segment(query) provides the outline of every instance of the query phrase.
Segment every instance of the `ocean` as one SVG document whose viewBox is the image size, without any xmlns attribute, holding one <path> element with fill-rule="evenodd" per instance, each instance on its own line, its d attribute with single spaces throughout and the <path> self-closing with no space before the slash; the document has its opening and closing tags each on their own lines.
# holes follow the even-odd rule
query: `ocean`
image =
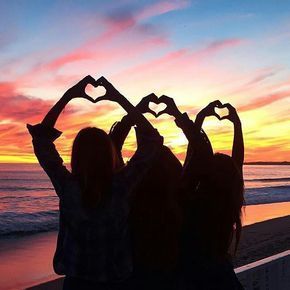
<svg viewBox="0 0 290 290">
<path fill-rule="evenodd" d="M 36 233 L 54 231 L 58 229 L 58 199 L 49 180 L 38 164 L 0 164 L 0 239 L 10 237 L 29 235 Z M 245 197 L 246 205 L 273 203 L 290 201 L 290 166 L 286 165 L 246 165 L 244 168 L 245 190 Z"/>
</svg>

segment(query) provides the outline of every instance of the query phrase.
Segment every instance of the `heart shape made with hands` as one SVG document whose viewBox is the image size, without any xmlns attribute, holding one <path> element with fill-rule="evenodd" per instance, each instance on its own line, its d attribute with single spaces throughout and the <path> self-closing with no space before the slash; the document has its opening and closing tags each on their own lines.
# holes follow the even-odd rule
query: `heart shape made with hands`
<svg viewBox="0 0 290 290">
<path fill-rule="evenodd" d="M 229 110 L 226 105 L 223 104 L 223 105 L 214 108 L 215 112 L 219 117 L 219 120 L 223 119 L 228 116 L 229 116 Z"/>
<path fill-rule="evenodd" d="M 148 108 L 147 112 L 150 113 L 157 118 L 164 114 L 167 112 L 163 112 L 166 108 L 167 108 L 167 104 L 162 100 L 161 100 L 157 97 L 158 98 L 154 100 L 150 100 L 148 104 Z M 95 86 L 91 84 L 87 84 L 85 88 L 85 93 L 90 97 L 93 99 L 93 103 L 96 103 L 96 100 L 100 97 L 104 96 L 107 92 L 105 87 L 102 85 L 97 85 Z M 214 108 L 215 114 L 216 112 L 216 117 L 220 120 L 226 119 L 230 114 L 227 104 L 223 104 L 216 107 Z"/>
<path fill-rule="evenodd" d="M 157 101 L 150 101 L 148 105 L 148 108 L 154 112 L 156 114 L 154 115 L 157 119 L 159 113 L 165 109 L 166 109 L 167 106 L 164 102 L 160 101 L 160 103 L 157 99 Z M 151 111 L 150 113 L 153 115 Z"/>
<path fill-rule="evenodd" d="M 96 101 L 97 98 L 105 95 L 106 94 L 106 90 L 105 87 L 101 86 L 94 86 L 90 84 L 87 84 L 86 88 L 85 89 L 85 93 L 89 96 Z"/>
</svg>

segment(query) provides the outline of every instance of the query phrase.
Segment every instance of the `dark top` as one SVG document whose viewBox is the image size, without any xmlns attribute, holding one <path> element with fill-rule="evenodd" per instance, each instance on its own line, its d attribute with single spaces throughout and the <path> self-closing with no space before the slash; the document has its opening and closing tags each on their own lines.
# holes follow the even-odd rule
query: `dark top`
<svg viewBox="0 0 290 290">
<path fill-rule="evenodd" d="M 128 223 L 129 208 L 128 197 L 146 173 L 155 157 L 162 146 L 163 140 L 157 131 L 143 134 L 137 130 L 136 132 L 138 143 L 137 151 L 125 167 L 121 171 L 114 175 L 110 191 L 104 205 L 100 206 L 93 210 L 86 210 L 82 207 L 81 196 L 81 190 L 77 180 L 66 168 L 53 143 L 61 134 L 58 130 L 38 124 L 34 126 L 26 125 L 33 139 L 34 152 L 40 164 L 49 177 L 59 198 L 59 207 L 60 213 L 57 246 L 54 258 L 54 269 L 57 274 L 66 275 L 83 279 L 102 282 L 111 281 L 120 281 L 126 279 L 133 271 L 132 256 Z"/>
</svg>

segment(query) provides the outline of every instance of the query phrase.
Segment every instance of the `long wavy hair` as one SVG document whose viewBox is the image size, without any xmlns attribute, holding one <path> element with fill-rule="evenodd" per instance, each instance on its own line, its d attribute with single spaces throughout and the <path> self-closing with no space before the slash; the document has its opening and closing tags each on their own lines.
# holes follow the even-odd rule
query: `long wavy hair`
<svg viewBox="0 0 290 290">
<path fill-rule="evenodd" d="M 177 204 L 176 197 L 182 171 L 182 165 L 169 148 L 163 146 L 162 150 L 155 161 L 151 169 L 136 190 L 132 201 L 131 208 L 130 223 L 132 228 L 135 265 L 142 267 L 142 269 L 159 270 L 168 270 L 173 268 L 176 264 L 179 252 L 179 233 L 181 225 L 181 215 Z"/>
<path fill-rule="evenodd" d="M 229 253 L 232 243 L 234 244 L 234 254 L 236 253 L 241 234 L 242 225 L 241 218 L 244 201 L 244 185 L 242 173 L 234 161 L 230 156 L 216 152 L 213 156 L 210 174 L 201 179 L 195 194 L 195 199 L 199 201 L 198 205 L 203 216 L 200 219 L 200 227 L 199 229 L 202 234 L 203 243 L 212 254 L 222 258 Z"/>
<path fill-rule="evenodd" d="M 112 177 L 114 172 L 119 165 L 118 157 L 114 146 L 111 139 L 105 131 L 94 127 L 88 127 L 79 131 L 73 143 L 71 158 L 71 165 L 72 173 L 77 179 L 81 188 L 83 207 L 95 207 L 102 202 L 111 184 Z"/>
</svg>

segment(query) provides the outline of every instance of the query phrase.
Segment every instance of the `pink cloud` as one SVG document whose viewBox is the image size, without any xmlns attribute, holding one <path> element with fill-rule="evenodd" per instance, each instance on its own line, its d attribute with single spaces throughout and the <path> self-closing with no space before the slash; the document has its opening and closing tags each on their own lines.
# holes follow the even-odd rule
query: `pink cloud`
<svg viewBox="0 0 290 290">
<path fill-rule="evenodd" d="M 189 1 L 184 1 L 180 0 L 182 1 L 163 1 L 156 3 L 153 4 L 144 8 L 140 11 L 138 12 L 136 17 L 138 20 L 142 20 L 150 18 L 156 16 L 168 13 L 169 12 L 178 10 L 183 9 L 189 6 Z"/>
<path fill-rule="evenodd" d="M 224 40 L 216 41 L 207 45 L 206 47 L 198 50 L 182 49 L 171 52 L 141 64 L 133 66 L 125 70 L 116 76 L 123 78 L 125 75 L 138 77 L 141 79 L 149 79 L 155 78 L 160 82 L 163 80 L 169 83 L 176 84 L 178 87 L 178 83 L 188 81 L 192 78 L 192 72 L 195 72 L 200 75 L 203 73 L 213 73 L 213 67 L 208 68 L 203 62 L 206 62 L 218 53 L 230 48 L 238 46 L 242 44 L 244 40 L 238 39 L 226 39 Z"/>
<path fill-rule="evenodd" d="M 205 48 L 197 53 L 204 54 L 202 53 L 209 54 L 218 52 L 227 48 L 235 47 L 240 45 L 245 42 L 245 40 L 236 38 L 228 38 L 230 39 L 226 39 L 214 41 L 208 44 Z"/>
<path fill-rule="evenodd" d="M 245 105 L 239 106 L 238 110 L 241 112 L 244 111 L 248 111 L 260 108 L 266 106 L 283 99 L 288 98 L 290 97 L 290 91 L 286 91 L 282 92 L 278 92 L 270 94 L 260 97 Z"/>
<path fill-rule="evenodd" d="M 0 98 L 2 106 L 0 106 L 0 120 L 9 120 L 12 122 L 18 122 L 23 123 L 24 127 L 27 122 L 35 123 L 40 122 L 55 102 L 50 100 L 45 100 L 38 98 L 33 98 L 23 95 L 16 93 L 16 84 L 10 83 L 0 83 Z M 76 123 L 81 122 L 86 118 L 92 118 L 96 117 L 96 112 L 86 112 L 80 111 L 76 105 L 69 105 L 65 110 L 65 114 L 69 116 L 74 115 L 78 116 Z M 98 114 L 104 113 L 116 108 L 111 103 L 105 102 L 107 103 L 99 104 L 97 106 Z"/>
<path fill-rule="evenodd" d="M 129 13 L 116 13 L 103 19 L 106 29 L 101 35 L 94 39 L 88 41 L 74 51 L 58 58 L 57 58 L 46 65 L 47 69 L 56 70 L 69 63 L 95 58 L 100 54 L 101 57 L 105 57 L 107 59 L 112 57 L 112 54 L 109 55 L 105 52 L 111 48 L 103 48 L 116 38 L 123 34 L 133 27 L 137 27 L 141 28 L 142 24 L 138 24 L 140 20 L 143 20 L 175 10 L 184 8 L 188 5 L 188 1 L 171 2 L 167 1 L 163 1 L 146 7 L 136 13 L 136 15 Z M 148 35 L 146 35 L 147 29 L 138 29 L 138 33 L 143 32 L 143 36 L 150 38 L 142 42 L 142 46 L 144 47 L 144 43 L 153 44 L 167 43 L 167 40 L 162 36 Z M 126 47 L 127 51 L 132 45 L 136 47 L 136 42 L 132 42 Z M 121 51 L 117 53 L 123 57 L 125 52 Z M 137 45 L 139 53 L 143 53 L 140 50 L 141 47 Z"/>
</svg>

